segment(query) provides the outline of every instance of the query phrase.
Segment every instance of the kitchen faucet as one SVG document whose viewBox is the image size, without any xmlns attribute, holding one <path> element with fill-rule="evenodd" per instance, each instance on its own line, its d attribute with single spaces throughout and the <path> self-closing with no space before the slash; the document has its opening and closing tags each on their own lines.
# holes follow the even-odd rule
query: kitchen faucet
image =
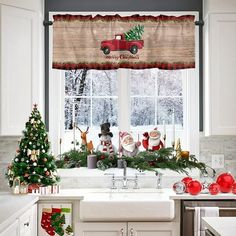
<svg viewBox="0 0 236 236">
<path fill-rule="evenodd" d="M 123 187 L 121 188 L 125 189 L 128 189 L 127 184 L 127 163 L 124 159 L 122 162 L 123 166 Z"/>
</svg>

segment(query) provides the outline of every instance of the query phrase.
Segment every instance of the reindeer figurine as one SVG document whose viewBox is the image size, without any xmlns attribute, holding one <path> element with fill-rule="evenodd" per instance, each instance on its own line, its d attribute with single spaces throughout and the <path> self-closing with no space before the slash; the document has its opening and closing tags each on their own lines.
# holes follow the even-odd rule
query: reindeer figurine
<svg viewBox="0 0 236 236">
<path fill-rule="evenodd" d="M 91 140 L 88 144 L 87 140 L 87 136 L 89 128 L 88 126 L 86 130 L 87 131 L 82 131 L 77 125 L 76 128 L 80 131 L 81 135 L 81 139 L 82 141 L 81 145 L 83 150 L 83 147 L 87 149 L 89 152 L 92 152 L 93 148 L 93 144 Z"/>
</svg>

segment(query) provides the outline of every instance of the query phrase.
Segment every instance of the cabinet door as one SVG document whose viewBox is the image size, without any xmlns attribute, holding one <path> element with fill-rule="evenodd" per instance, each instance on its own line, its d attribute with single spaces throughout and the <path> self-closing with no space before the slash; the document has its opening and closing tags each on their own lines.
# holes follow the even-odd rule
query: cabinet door
<svg viewBox="0 0 236 236">
<path fill-rule="evenodd" d="M 78 236 L 126 236 L 127 234 L 127 223 L 116 223 L 110 222 L 112 223 L 80 223 L 78 227 L 79 227 L 79 232 Z"/>
<path fill-rule="evenodd" d="M 18 220 L 17 220 L 13 223 L 6 229 L 1 233 L 0 232 L 0 236 L 18 236 L 19 226 L 18 228 L 19 223 L 18 225 Z"/>
<path fill-rule="evenodd" d="M 38 51 L 39 45 L 39 24 L 38 19 L 39 15 L 36 12 L 10 6 L 0 5 L 0 20 L 1 24 L 0 45 L 0 80 L 1 84 L 0 91 L 0 129 L 0 135 L 20 135 L 24 127 L 25 120 L 27 120 L 34 102 L 39 102 L 37 88 L 38 90 L 39 76 L 38 70 L 40 64 L 38 60 L 39 55 Z"/>
<path fill-rule="evenodd" d="M 204 34 L 205 46 L 204 50 L 205 54 L 204 72 L 205 74 L 204 78 L 205 92 L 205 135 L 236 135 L 236 105 L 235 107 L 236 95 L 235 91 L 236 85 L 236 81 L 235 77 L 236 73 L 236 45 L 235 41 L 236 37 L 236 14 L 224 13 L 226 14 L 216 14 L 209 14 L 204 27 Z"/>
<path fill-rule="evenodd" d="M 19 219 L 19 226 L 20 236 L 37 236 L 37 206 L 36 204 L 33 206 L 24 213 Z"/>
<path fill-rule="evenodd" d="M 178 224 L 173 222 L 135 222 L 131 223 L 128 223 L 128 236 L 179 236 L 180 234 L 180 228 Z"/>
</svg>

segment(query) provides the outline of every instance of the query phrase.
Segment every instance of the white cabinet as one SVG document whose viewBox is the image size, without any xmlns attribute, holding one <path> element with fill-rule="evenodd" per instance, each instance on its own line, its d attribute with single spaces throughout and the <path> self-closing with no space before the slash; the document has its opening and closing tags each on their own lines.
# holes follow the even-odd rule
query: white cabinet
<svg viewBox="0 0 236 236">
<path fill-rule="evenodd" d="M 2 232 L 0 232 L 0 236 L 18 236 L 19 234 L 18 235 L 19 229 L 19 224 L 17 219 L 14 223 L 13 223 L 7 228 Z"/>
<path fill-rule="evenodd" d="M 180 229 L 179 228 L 179 224 L 170 222 L 135 222 L 131 223 L 132 222 L 128 223 L 128 236 L 179 236 Z"/>
<path fill-rule="evenodd" d="M 235 93 L 236 85 L 236 13 L 209 13 L 205 19 L 204 34 L 204 82 L 205 92 L 204 90 L 205 98 L 205 135 L 236 135 L 236 91 Z"/>
<path fill-rule="evenodd" d="M 120 222 L 98 223 L 85 223 L 81 222 L 79 226 L 79 236 L 178 236 L 180 235 L 180 231 L 179 224 L 172 222 Z"/>
<path fill-rule="evenodd" d="M 42 53 L 43 50 L 41 45 L 43 41 L 42 33 L 43 26 L 40 13 L 37 11 L 18 6 L 18 7 L 2 4 L 0 3 L 0 20 L 1 24 L 0 31 L 0 96 L 0 135 L 21 135 L 25 124 L 32 109 L 33 103 L 38 103 L 41 109 L 43 102 L 42 93 L 43 95 L 43 84 Z M 11 5 L 14 1 L 10 1 Z M 18 0 L 18 5 L 20 5 Z"/>
<path fill-rule="evenodd" d="M 81 223 L 79 226 L 79 232 L 78 236 L 126 236 L 127 234 L 127 223 L 123 222 L 118 222 L 120 223 L 115 222 L 109 223 Z"/>
<path fill-rule="evenodd" d="M 19 218 L 19 236 L 37 236 L 37 206 L 36 204 L 29 209 L 21 216 Z"/>
<path fill-rule="evenodd" d="M 37 236 L 37 204 L 36 204 L 31 207 L 25 212 L 22 215 L 15 219 L 15 220 L 13 223 L 9 222 L 9 226 L 2 232 L 0 232 L 0 236 Z"/>
</svg>

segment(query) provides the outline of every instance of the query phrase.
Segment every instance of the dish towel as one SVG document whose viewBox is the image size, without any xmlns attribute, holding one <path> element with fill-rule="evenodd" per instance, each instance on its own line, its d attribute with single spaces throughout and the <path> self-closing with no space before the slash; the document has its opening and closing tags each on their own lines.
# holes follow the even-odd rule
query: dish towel
<svg viewBox="0 0 236 236">
<path fill-rule="evenodd" d="M 194 220 L 194 236 L 205 236 L 205 229 L 204 225 L 202 221 L 202 217 L 219 217 L 219 208 L 217 207 L 195 207 Z"/>
</svg>

